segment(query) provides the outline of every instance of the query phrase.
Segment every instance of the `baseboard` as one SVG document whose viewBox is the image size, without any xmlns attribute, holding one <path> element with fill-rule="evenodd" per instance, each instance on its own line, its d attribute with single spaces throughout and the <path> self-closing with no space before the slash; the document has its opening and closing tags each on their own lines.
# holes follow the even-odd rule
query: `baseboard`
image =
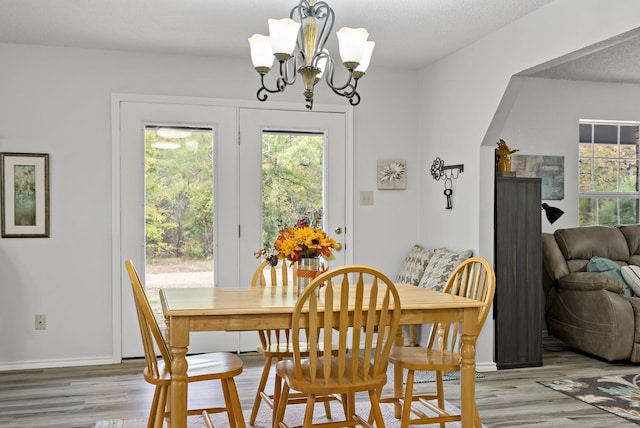
<svg viewBox="0 0 640 428">
<path fill-rule="evenodd" d="M 108 356 L 106 357 L 87 358 L 77 359 L 58 359 L 27 361 L 5 362 L 0 362 L 0 371 L 9 371 L 34 369 L 55 368 L 80 366 L 103 365 L 118 363 L 120 361 L 115 361 L 113 357 Z"/>
<path fill-rule="evenodd" d="M 488 372 L 497 371 L 497 366 L 495 362 L 477 362 L 476 365 L 476 371 L 479 372 Z"/>
</svg>

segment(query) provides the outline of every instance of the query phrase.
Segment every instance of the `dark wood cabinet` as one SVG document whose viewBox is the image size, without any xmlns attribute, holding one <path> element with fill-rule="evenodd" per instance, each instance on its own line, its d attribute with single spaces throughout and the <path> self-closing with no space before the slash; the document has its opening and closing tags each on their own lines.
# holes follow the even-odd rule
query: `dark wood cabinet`
<svg viewBox="0 0 640 428">
<path fill-rule="evenodd" d="M 494 265 L 496 276 L 496 291 L 494 303 L 495 349 L 495 359 L 498 369 L 537 366 L 542 366 L 543 299 L 542 280 L 541 220 L 541 182 L 540 178 L 496 177 L 495 186 L 494 237 Z"/>
</svg>

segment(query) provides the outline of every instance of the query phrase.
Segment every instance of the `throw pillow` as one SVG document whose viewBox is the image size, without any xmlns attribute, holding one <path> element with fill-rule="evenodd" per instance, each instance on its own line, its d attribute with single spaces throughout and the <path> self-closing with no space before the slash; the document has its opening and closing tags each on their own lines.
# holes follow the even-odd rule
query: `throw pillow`
<svg viewBox="0 0 640 428">
<path fill-rule="evenodd" d="M 633 292 L 636 296 L 640 296 L 640 266 L 630 265 L 626 266 L 621 266 L 621 273 L 626 282 L 631 288 Z"/>
<path fill-rule="evenodd" d="M 435 249 L 425 249 L 419 245 L 414 245 L 406 257 L 400 270 L 396 278 L 395 282 L 410 284 L 417 286 L 422 276 L 427 265 L 435 252 Z"/>
<path fill-rule="evenodd" d="M 603 257 L 594 256 L 589 261 L 586 268 L 587 272 L 598 272 L 612 277 L 619 280 L 624 285 L 624 296 L 629 297 L 633 296 L 633 291 L 622 275 L 620 265 L 614 261 Z"/>
<path fill-rule="evenodd" d="M 439 291 L 443 290 L 450 276 L 453 272 L 463 261 L 472 256 L 472 251 L 468 250 L 460 252 L 455 252 L 445 248 L 437 249 L 430 260 L 418 285 L 419 287 L 431 289 Z"/>
</svg>

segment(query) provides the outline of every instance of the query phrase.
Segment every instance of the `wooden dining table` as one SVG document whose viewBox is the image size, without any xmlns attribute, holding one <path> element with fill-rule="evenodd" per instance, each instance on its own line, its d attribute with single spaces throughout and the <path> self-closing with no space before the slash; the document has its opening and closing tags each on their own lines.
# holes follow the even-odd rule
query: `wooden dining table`
<svg viewBox="0 0 640 428">
<path fill-rule="evenodd" d="M 298 293 L 291 287 L 260 287 L 235 289 L 216 287 L 202 288 L 167 288 L 159 291 L 164 315 L 168 323 L 168 343 L 172 354 L 170 399 L 172 428 L 187 428 L 187 384 L 186 379 L 187 363 L 186 358 L 191 332 L 214 331 L 255 331 L 263 329 L 280 329 L 291 328 L 291 317 Z M 464 329 L 462 333 L 461 402 L 462 428 L 473 428 L 475 399 L 475 342 L 479 333 L 474 328 L 482 302 L 405 284 L 396 284 L 401 304 L 401 315 L 400 324 L 407 325 L 440 322 L 463 322 Z M 396 369 L 394 373 L 394 396 L 402 396 L 403 381 L 401 369 Z M 403 346 L 402 329 L 398 329 L 396 345 Z M 400 408 L 396 404 L 395 416 L 400 417 Z"/>
</svg>

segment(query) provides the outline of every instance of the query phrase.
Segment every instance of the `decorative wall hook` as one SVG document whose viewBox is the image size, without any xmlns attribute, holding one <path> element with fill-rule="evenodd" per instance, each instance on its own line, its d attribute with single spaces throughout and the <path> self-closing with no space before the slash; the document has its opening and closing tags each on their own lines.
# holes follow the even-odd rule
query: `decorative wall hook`
<svg viewBox="0 0 640 428">
<path fill-rule="evenodd" d="M 464 164 L 449 165 L 447 166 L 444 165 L 444 160 L 437 157 L 434 161 L 431 167 L 431 173 L 434 179 L 437 180 L 448 178 L 457 179 L 460 173 L 464 172 Z M 454 170 L 458 171 L 454 174 Z"/>
<path fill-rule="evenodd" d="M 447 200 L 446 209 L 452 209 L 451 197 L 453 193 L 452 186 L 452 180 L 457 179 L 460 173 L 464 172 L 464 165 L 462 164 L 450 165 L 446 166 L 443 161 L 438 156 L 434 161 L 431 167 L 431 176 L 437 181 L 444 180 L 444 194 Z"/>
</svg>

